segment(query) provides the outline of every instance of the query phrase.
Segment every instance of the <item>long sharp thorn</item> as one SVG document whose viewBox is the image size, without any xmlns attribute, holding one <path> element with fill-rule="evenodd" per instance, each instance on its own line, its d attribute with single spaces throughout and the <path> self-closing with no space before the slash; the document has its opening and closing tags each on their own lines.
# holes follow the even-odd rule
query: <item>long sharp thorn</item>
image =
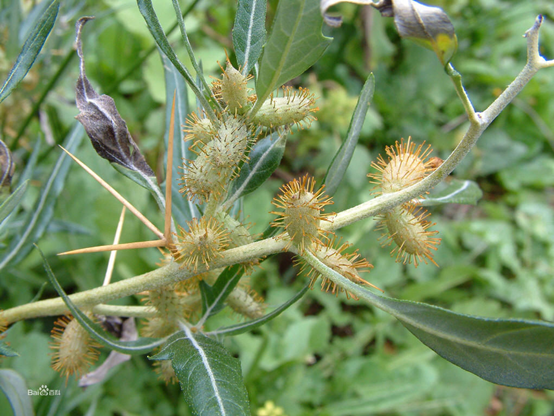
<svg viewBox="0 0 554 416">
<path fill-rule="evenodd" d="M 168 243 L 172 242 L 171 233 L 171 224 L 172 202 L 172 176 L 173 154 L 174 130 L 175 108 L 176 90 L 173 97 L 172 106 L 168 136 L 167 163 L 166 184 L 165 194 L 166 192 L 165 215 L 165 221 L 164 236 Z"/>
<path fill-rule="evenodd" d="M 117 254 L 117 250 L 113 250 L 110 254 L 109 260 L 105 276 L 103 283 L 103 287 L 109 284 L 112 276 L 116 258 Z M 125 209 L 125 205 L 122 210 L 116 231 L 114 238 L 113 245 L 118 245 L 119 243 L 123 226 L 126 208 Z"/>
<path fill-rule="evenodd" d="M 60 256 L 89 253 L 101 252 L 117 250 L 135 249 L 155 247 L 163 247 L 166 245 L 166 241 L 163 239 L 160 240 L 148 241 L 128 243 L 90 247 L 86 248 L 69 251 L 57 254 Z"/>
<path fill-rule="evenodd" d="M 77 163 L 88 173 L 106 189 L 117 199 L 135 215 L 142 222 L 161 239 L 165 239 L 163 233 L 154 225 L 139 211 L 130 203 L 113 188 L 101 178 L 93 171 L 76 157 L 60 145 L 60 148 L 64 151 Z"/>
</svg>

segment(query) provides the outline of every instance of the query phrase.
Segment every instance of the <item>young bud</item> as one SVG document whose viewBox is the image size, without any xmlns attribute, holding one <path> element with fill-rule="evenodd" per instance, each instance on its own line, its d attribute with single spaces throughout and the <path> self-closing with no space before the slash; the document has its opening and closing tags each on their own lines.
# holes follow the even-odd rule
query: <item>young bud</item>
<svg viewBox="0 0 554 416">
<path fill-rule="evenodd" d="M 388 231 L 381 236 L 386 238 L 382 246 L 390 245 L 393 240 L 397 247 L 392 250 L 391 255 L 395 255 L 396 261 L 405 264 L 414 264 L 416 268 L 422 259 L 426 265 L 428 260 L 438 267 L 437 263 L 432 259 L 433 253 L 431 250 L 436 250 L 441 241 L 440 238 L 432 237 L 439 232 L 427 230 L 435 224 L 427 220 L 430 214 L 426 211 L 411 205 L 407 205 L 393 208 L 391 211 L 381 215 L 380 222 L 377 228 Z"/>
<path fill-rule="evenodd" d="M 56 321 L 51 334 L 54 339 L 54 343 L 50 347 L 56 350 L 52 355 L 52 368 L 56 371 L 60 372 L 62 376 L 66 376 L 66 383 L 69 376 L 75 374 L 79 376 L 85 373 L 93 362 L 97 360 L 99 353 L 96 348 L 101 346 L 92 339 L 87 331 L 83 329 L 77 320 L 68 318 L 64 316 Z M 87 316 L 92 319 L 93 317 L 92 312 L 86 312 Z"/>
<path fill-rule="evenodd" d="M 273 95 L 266 101 L 263 104 L 252 120 L 252 124 L 257 124 L 269 128 L 275 128 L 286 125 L 297 124 L 301 129 L 305 125 L 309 126 L 315 118 L 313 115 L 319 108 L 313 108 L 315 101 L 314 95 L 309 93 L 308 89 L 299 88 L 297 91 L 290 87 L 283 87 L 283 97 L 273 97 Z"/>
<path fill-rule="evenodd" d="M 220 82 L 219 91 L 218 91 L 221 98 L 226 104 L 230 113 L 233 114 L 237 113 L 240 114 L 244 114 L 247 110 L 250 104 L 248 94 L 247 82 L 249 78 L 243 75 L 236 69 L 232 65 L 228 60 L 226 68 L 223 72 L 223 76 Z"/>
<path fill-rule="evenodd" d="M 187 223 L 189 230 L 187 231 L 179 226 L 179 234 L 176 235 L 177 239 L 175 245 L 179 255 L 175 260 L 181 262 L 186 267 L 196 272 L 199 263 L 205 264 L 206 269 L 210 269 L 210 262 L 224 250 L 229 244 L 228 232 L 221 223 L 212 218 L 209 221 L 202 217 L 200 220 L 195 219 Z"/>
<path fill-rule="evenodd" d="M 284 209 L 281 211 L 273 211 L 270 213 L 281 216 L 270 224 L 274 227 L 279 227 L 284 228 L 291 240 L 302 252 L 313 243 L 319 240 L 321 235 L 326 232 L 319 227 L 321 220 L 326 220 L 331 214 L 322 214 L 321 212 L 325 206 L 333 203 L 330 196 L 323 196 L 324 186 L 314 193 L 315 180 L 307 175 L 299 180 L 295 179 L 287 184 L 283 185 L 280 190 L 281 195 L 273 199 L 273 203 L 276 207 Z"/>
</svg>

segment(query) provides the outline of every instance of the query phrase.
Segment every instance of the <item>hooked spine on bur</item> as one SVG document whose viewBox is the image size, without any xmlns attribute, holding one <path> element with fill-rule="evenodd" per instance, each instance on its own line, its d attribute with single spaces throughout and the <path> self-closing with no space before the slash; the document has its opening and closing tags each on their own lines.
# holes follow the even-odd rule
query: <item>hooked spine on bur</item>
<svg viewBox="0 0 554 416">
<path fill-rule="evenodd" d="M 382 291 L 376 286 L 368 282 L 360 276 L 359 272 L 368 272 L 374 267 L 364 258 L 362 258 L 357 249 L 353 252 L 349 253 L 344 252 L 352 246 L 347 243 L 342 243 L 334 237 L 325 242 L 317 241 L 309 250 L 323 263 L 328 267 L 355 283 L 370 286 Z M 317 280 L 321 277 L 321 289 L 337 295 L 344 290 L 331 280 L 324 276 L 303 260 L 296 259 L 295 264 L 301 266 L 300 272 L 305 273 L 310 279 L 310 287 L 313 288 Z M 347 298 L 352 297 L 358 299 L 346 290 Z"/>
<path fill-rule="evenodd" d="M 211 138 L 199 137 L 190 148 L 198 157 L 194 160 L 189 160 L 183 170 L 181 193 L 187 193 L 188 198 L 192 200 L 196 198 L 202 201 L 207 201 L 212 194 L 218 198 L 224 195 L 227 184 L 238 175 L 240 165 L 248 160 L 248 155 L 251 146 L 255 140 L 250 130 L 242 118 L 232 116 L 223 121 L 218 129 L 214 129 Z"/>
<path fill-rule="evenodd" d="M 221 252 L 229 246 L 229 241 L 228 232 L 224 225 L 214 218 L 207 219 L 204 216 L 200 219 L 194 219 L 186 224 L 188 225 L 188 232 L 179 225 L 179 231 L 176 235 L 175 248 L 176 246 L 176 255 L 175 260 L 182 263 L 182 267 L 186 267 L 196 272 L 199 263 L 203 264 L 208 270 L 210 267 L 210 262 L 217 256 L 221 256 Z"/>
<path fill-rule="evenodd" d="M 311 94 L 308 89 L 300 88 L 297 90 L 291 87 L 282 87 L 282 97 L 275 97 L 273 93 L 262 105 L 259 110 L 252 119 L 252 123 L 268 128 L 275 128 L 287 125 L 295 124 L 300 128 L 309 127 L 312 121 L 316 120 L 314 113 L 320 109 L 317 107 L 313 107 L 315 103 L 315 99 L 314 94 Z"/>
<path fill-rule="evenodd" d="M 271 213 L 280 216 L 270 224 L 274 227 L 284 228 L 286 234 L 290 239 L 290 243 L 284 248 L 287 249 L 293 244 L 298 247 L 301 254 L 314 243 L 321 240 L 329 232 L 320 228 L 320 221 L 329 221 L 329 217 L 333 215 L 332 213 L 324 214 L 322 212 L 325 206 L 333 204 L 332 198 L 324 194 L 324 185 L 314 193 L 315 179 L 306 174 L 300 180 L 294 179 L 281 187 L 279 196 L 273 199 L 273 204 L 283 211 L 272 211 Z"/>
<path fill-rule="evenodd" d="M 433 251 L 436 251 L 441 241 L 440 238 L 434 237 L 439 231 L 429 231 L 429 228 L 436 224 L 426 220 L 430 215 L 427 211 L 419 207 L 412 205 L 405 205 L 396 207 L 380 216 L 380 221 L 377 229 L 388 231 L 383 234 L 381 238 L 387 237 L 381 246 L 388 246 L 394 241 L 396 247 L 391 251 L 391 255 L 395 256 L 396 262 L 401 262 L 404 264 L 413 264 L 416 268 L 422 260 L 425 264 L 429 261 L 438 267 L 438 265 L 433 258 Z"/>
<path fill-rule="evenodd" d="M 439 232 L 428 230 L 435 224 L 428 221 L 429 213 L 415 204 L 408 202 L 383 213 L 378 216 L 379 223 L 376 229 L 384 231 L 381 237 L 384 241 L 381 246 L 388 246 L 393 242 L 397 245 L 391 252 L 396 261 L 405 264 L 413 264 L 416 268 L 422 261 L 426 264 L 430 262 L 438 266 L 433 257 L 433 253 L 441 242 L 440 238 L 433 237 Z M 380 193 L 385 194 L 396 192 L 416 184 L 441 165 L 443 161 L 438 157 L 429 158 L 432 151 L 430 144 L 426 148 L 423 143 L 418 146 L 409 137 L 406 143 L 402 138 L 400 142 L 396 141 L 395 146 L 386 146 L 387 161 L 380 154 L 377 161 L 370 165 L 379 172 L 368 174 L 372 183 L 376 183 L 379 188 Z"/>
<path fill-rule="evenodd" d="M 52 359 L 52 368 L 66 378 L 66 383 L 70 375 L 74 374 L 79 377 L 84 374 L 93 363 L 98 359 L 99 353 L 97 348 L 101 347 L 80 324 L 74 317 L 63 316 L 56 321 L 52 330 L 51 335 L 54 340 L 50 347 L 55 350 L 51 355 Z M 93 319 L 93 313 L 89 311 L 84 313 L 91 319 Z"/>
<path fill-rule="evenodd" d="M 232 114 L 243 114 L 248 111 L 252 102 L 256 100 L 256 96 L 249 94 L 251 89 L 247 87 L 247 82 L 254 77 L 250 75 L 245 76 L 238 70 L 227 60 L 226 69 L 221 68 L 223 73 L 221 79 L 214 81 L 212 89 L 213 95 L 221 102 L 227 105 L 227 110 Z"/>
</svg>

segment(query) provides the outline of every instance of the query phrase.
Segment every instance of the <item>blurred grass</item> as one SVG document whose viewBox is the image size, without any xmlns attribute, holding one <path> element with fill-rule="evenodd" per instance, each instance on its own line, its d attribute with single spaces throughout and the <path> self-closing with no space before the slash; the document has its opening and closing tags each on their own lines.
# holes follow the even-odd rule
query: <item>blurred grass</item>
<svg viewBox="0 0 554 416">
<path fill-rule="evenodd" d="M 435 257 L 440 266 L 404 267 L 393 262 L 386 248 L 379 247 L 373 219 L 339 230 L 375 267 L 366 278 L 394 297 L 424 301 L 473 315 L 554 320 L 554 111 L 552 70 L 542 70 L 483 136 L 477 147 L 452 175 L 478 182 L 485 194 L 477 206 L 449 205 L 431 210 L 443 241 Z M 428 350 L 390 316 L 341 296 L 336 298 L 317 289 L 283 315 L 258 331 L 227 340 L 228 346 L 241 358 L 253 410 L 272 400 L 289 415 L 453 415 L 546 416 L 554 412 L 554 394 L 494 386 L 444 361 Z M 343 185 L 335 195 L 333 211 L 340 211 L 371 198 L 371 187 L 366 178 L 371 163 L 386 146 L 403 137 L 431 143 L 437 156 L 446 157 L 460 139 L 466 127 L 462 105 L 433 53 L 398 38 L 392 22 L 368 8 L 339 6 L 345 16 L 342 28 L 327 31 L 336 38 L 320 63 L 293 83 L 311 88 L 319 97 L 318 121 L 291 136 L 281 168 L 265 186 L 245 200 L 245 213 L 259 233 L 271 219 L 269 201 L 283 181 L 310 171 L 320 180 L 346 132 L 357 94 L 370 70 L 376 74 L 375 98 Z M 45 144 L 22 207 L 30 209 L 45 175 L 60 154 L 56 146 L 67 133 L 76 114 L 73 87 L 79 71 L 75 60 L 70 62 L 62 77 L 53 85 L 48 84 L 72 49 L 74 20 L 83 15 L 98 16 L 86 29 L 85 50 L 90 80 L 102 90 L 117 86 L 111 93 L 130 130 L 156 172 L 162 173 L 164 114 L 163 70 L 157 53 L 121 81 L 152 43 L 133 1 L 63 2 L 59 19 L 37 63 L 19 88 L 0 107 L 0 132 L 9 144 L 12 139 L 20 174 L 38 136 Z M 541 31 L 542 54 L 554 58 L 554 7 L 550 1 L 457 0 L 428 2 L 445 8 L 456 28 L 461 48 L 453 59 L 477 110 L 484 110 L 525 64 L 525 41 L 521 36 L 540 12 L 548 18 Z M 22 357 L 3 360 L 0 365 L 18 370 L 33 390 L 44 384 L 64 391 L 61 402 L 34 396 L 36 414 L 84 414 L 94 405 L 97 414 L 188 415 L 178 386 L 164 386 L 151 371 L 146 358 L 135 358 L 118 368 L 104 384 L 81 391 L 72 379 L 66 388 L 49 365 L 48 346 L 52 318 L 16 323 L 8 337 Z M 77 166 L 73 166 L 54 215 L 74 232 L 48 231 L 39 244 L 68 292 L 100 286 L 107 262 L 107 254 L 58 259 L 55 252 L 111 242 L 120 210 L 119 204 Z M 200 1 L 186 22 L 190 37 L 207 74 L 219 77 L 217 61 L 224 61 L 224 47 L 232 57 L 229 41 L 235 2 Z M 32 253 L 22 263 L 1 273 L 0 300 L 3 309 L 29 302 L 46 280 L 38 254 Z M 278 305 L 294 294 L 305 283 L 291 267 L 291 256 L 282 254 L 253 274 L 250 284 L 265 297 L 267 305 Z M 77 154 L 159 226 L 163 222 L 154 202 L 145 191 L 132 185 L 96 156 L 87 139 Z M 159 259 L 156 250 L 119 252 L 113 279 L 123 279 L 151 270 Z M 8 13 L 0 12 L 0 76 L 4 78 L 17 52 Z M 137 220 L 128 215 L 122 241 L 138 241 L 152 237 Z M 175 21 L 170 3 L 155 4 L 163 26 L 169 28 Z M 27 116 L 46 90 L 37 118 L 35 114 L 19 139 L 15 141 Z M 172 40 L 182 60 L 187 61 L 177 35 Z M 237 319 L 224 313 L 212 322 Z M 54 297 L 53 290 L 47 286 L 42 298 Z M 268 16 L 272 16 L 277 2 L 271 1 Z M 8 406 L 2 396 L 0 414 Z M 120 301 L 138 305 L 135 298 Z M 23 2 L 23 15 L 30 4 Z"/>
</svg>

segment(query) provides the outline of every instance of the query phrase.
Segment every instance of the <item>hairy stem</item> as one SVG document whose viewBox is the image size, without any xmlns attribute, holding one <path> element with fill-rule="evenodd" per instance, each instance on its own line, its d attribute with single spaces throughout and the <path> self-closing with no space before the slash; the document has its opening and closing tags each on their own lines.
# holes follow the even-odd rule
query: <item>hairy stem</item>
<svg viewBox="0 0 554 416">
<path fill-rule="evenodd" d="M 538 53 L 538 32 L 543 19 L 539 16 L 531 29 L 526 32 L 528 57 L 527 64 L 516 78 L 506 89 L 484 112 L 475 113 L 461 82 L 461 77 L 451 68 L 451 74 L 457 92 L 468 114 L 470 125 L 462 140 L 449 157 L 434 172 L 418 183 L 395 193 L 386 194 L 330 217 L 330 222 L 321 225 L 324 229 L 335 230 L 361 220 L 378 214 L 420 196 L 432 188 L 453 171 L 474 146 L 483 132 L 524 87 L 539 69 L 554 66 L 554 60 L 546 60 Z M 97 305 L 96 308 L 108 307 L 100 304 L 148 290 L 154 289 L 187 279 L 206 270 L 203 265 L 195 272 L 182 268 L 177 263 L 173 262 L 168 265 L 148 273 L 125 280 L 69 296 L 78 307 Z M 227 250 L 212 262 L 211 268 L 218 268 L 249 261 L 281 251 L 287 244 L 287 238 L 269 238 L 254 243 Z M 19 306 L 0 313 L 2 320 L 9 323 L 24 319 L 42 316 L 60 315 L 66 312 L 66 307 L 60 297 Z"/>
</svg>

